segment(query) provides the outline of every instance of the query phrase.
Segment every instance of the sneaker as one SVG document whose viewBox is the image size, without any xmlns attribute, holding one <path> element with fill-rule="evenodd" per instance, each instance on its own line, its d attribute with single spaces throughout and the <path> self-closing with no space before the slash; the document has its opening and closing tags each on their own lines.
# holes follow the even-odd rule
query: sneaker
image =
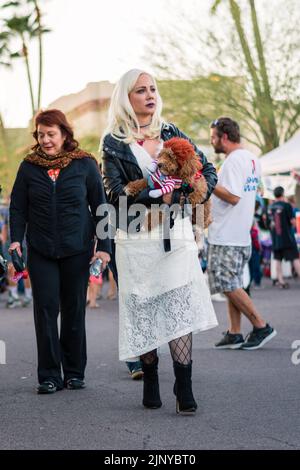
<svg viewBox="0 0 300 470">
<path fill-rule="evenodd" d="M 242 349 L 249 350 L 255 350 L 260 348 L 277 335 L 277 331 L 273 328 L 267 323 L 265 327 L 261 328 L 253 328 L 253 331 L 247 335 L 246 339 L 243 345 L 242 344 Z"/>
<path fill-rule="evenodd" d="M 138 380 L 142 379 L 142 378 L 144 374 L 141 368 L 136 368 L 138 369 L 133 369 L 131 372 L 131 378 L 134 380 Z"/>
<path fill-rule="evenodd" d="M 137 362 L 126 362 L 129 372 L 130 375 L 133 380 L 138 380 L 142 379 L 144 372 L 143 374 L 142 366 L 140 361 L 135 361 Z"/>
<path fill-rule="evenodd" d="M 215 343 L 215 348 L 220 349 L 238 349 L 243 345 L 244 341 L 242 334 L 237 334 L 231 333 L 228 331 L 223 333 L 223 338 L 217 343 Z"/>
<path fill-rule="evenodd" d="M 30 305 L 32 301 L 32 297 L 25 296 L 22 301 L 22 307 L 26 308 L 27 307 Z"/>
<path fill-rule="evenodd" d="M 6 308 L 12 309 L 13 308 L 21 307 L 21 305 L 22 305 L 20 300 L 19 297 L 15 297 L 11 295 L 10 294 L 8 300 L 6 304 Z"/>
</svg>

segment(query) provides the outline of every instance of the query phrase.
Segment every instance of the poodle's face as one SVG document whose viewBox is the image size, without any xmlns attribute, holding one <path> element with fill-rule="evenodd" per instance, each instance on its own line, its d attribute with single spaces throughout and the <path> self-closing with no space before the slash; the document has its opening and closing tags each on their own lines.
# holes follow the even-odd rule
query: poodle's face
<svg viewBox="0 0 300 470">
<path fill-rule="evenodd" d="M 162 174 L 172 176 L 176 176 L 181 178 L 186 181 L 190 181 L 195 174 L 196 174 L 198 170 L 202 169 L 202 166 L 197 155 L 195 154 L 193 155 L 181 165 L 177 162 L 176 155 L 169 149 L 163 149 L 159 154 L 157 158 L 158 163 L 158 167 Z"/>
<path fill-rule="evenodd" d="M 158 163 L 158 167 L 161 173 L 167 176 L 168 175 L 177 175 L 179 171 L 179 166 L 176 160 L 176 156 L 168 149 L 163 149 L 159 154 L 157 158 Z"/>
</svg>

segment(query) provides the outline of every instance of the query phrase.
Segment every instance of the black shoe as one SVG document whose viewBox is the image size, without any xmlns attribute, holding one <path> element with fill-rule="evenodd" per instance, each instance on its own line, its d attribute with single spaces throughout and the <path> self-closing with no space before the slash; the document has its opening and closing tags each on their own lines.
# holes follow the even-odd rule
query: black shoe
<svg viewBox="0 0 300 470">
<path fill-rule="evenodd" d="M 215 343 L 215 348 L 220 349 L 237 349 L 241 348 L 241 347 L 244 342 L 244 340 L 242 334 L 238 334 L 230 333 L 229 334 L 229 331 L 223 333 L 223 337 L 219 342 Z"/>
<path fill-rule="evenodd" d="M 40 384 L 37 388 L 37 393 L 40 394 L 49 394 L 54 393 L 57 391 L 62 390 L 62 387 L 58 386 L 56 383 L 51 380 L 46 380 Z"/>
<path fill-rule="evenodd" d="M 142 369 L 144 374 L 143 377 L 143 403 L 144 407 L 152 409 L 157 409 L 161 407 L 162 403 L 160 397 L 159 385 L 158 374 L 158 358 L 156 358 L 154 362 L 150 364 L 145 364 L 142 360 Z"/>
<path fill-rule="evenodd" d="M 278 281 L 277 282 L 276 280 L 275 285 L 281 289 L 289 289 L 289 287 L 290 287 L 288 283 L 284 282 L 285 283 L 282 283 Z"/>
<path fill-rule="evenodd" d="M 65 388 L 66 388 L 70 390 L 75 390 L 82 389 L 86 387 L 84 380 L 77 378 L 69 378 L 65 383 Z"/>
<path fill-rule="evenodd" d="M 176 414 L 182 414 L 191 416 L 196 413 L 197 408 L 197 404 L 194 398 L 192 390 L 192 361 L 188 364 L 181 364 L 175 361 L 173 363 L 175 378 L 176 378 L 174 386 L 173 391 L 176 397 Z"/>
<path fill-rule="evenodd" d="M 244 343 L 241 348 L 245 350 L 255 350 L 260 348 L 277 335 L 277 331 L 268 324 L 266 324 L 266 326 L 262 328 L 253 328 L 253 331 L 247 335 L 246 339 Z"/>
</svg>

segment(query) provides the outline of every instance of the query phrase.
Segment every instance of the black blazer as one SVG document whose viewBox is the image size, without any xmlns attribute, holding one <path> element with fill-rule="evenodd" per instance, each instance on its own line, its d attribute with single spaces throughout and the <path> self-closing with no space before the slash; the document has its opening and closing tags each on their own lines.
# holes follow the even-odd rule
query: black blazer
<svg viewBox="0 0 300 470">
<path fill-rule="evenodd" d="M 90 249 L 95 238 L 97 223 L 103 218 L 96 216 L 97 207 L 101 204 L 106 203 L 106 198 L 100 173 L 95 161 L 89 158 L 83 158 L 79 160 L 74 160 L 65 168 L 61 170 L 56 183 L 52 181 L 47 173 L 47 169 L 24 161 L 20 166 L 12 191 L 10 209 L 10 225 L 11 241 L 22 243 L 25 231 L 27 243 L 43 255 L 50 258 L 61 258 L 84 252 Z M 97 249 L 111 254 L 111 244 L 109 239 L 99 240 Z"/>
<path fill-rule="evenodd" d="M 109 202 L 115 206 L 117 213 L 117 228 L 119 225 L 119 211 L 118 202 L 120 196 L 126 196 L 123 189 L 128 182 L 143 178 L 142 172 L 135 157 L 132 152 L 128 144 L 118 140 L 110 134 L 105 136 L 103 144 L 103 167 L 102 165 L 103 181 Z M 205 156 L 190 139 L 173 124 L 163 124 L 161 131 L 161 140 L 166 141 L 174 137 L 181 137 L 191 142 L 200 158 L 203 165 L 202 173 L 207 182 L 208 190 L 207 199 L 209 198 L 217 182 L 217 175 L 214 166 L 208 162 Z M 135 197 L 127 196 L 127 205 L 129 207 L 134 203 L 141 203 L 148 207 L 152 204 L 159 204 L 163 203 L 162 198 L 153 198 L 149 197 L 149 189 L 147 188 Z M 128 225 L 135 217 L 127 217 Z M 178 192 L 178 189 L 173 192 Z"/>
</svg>

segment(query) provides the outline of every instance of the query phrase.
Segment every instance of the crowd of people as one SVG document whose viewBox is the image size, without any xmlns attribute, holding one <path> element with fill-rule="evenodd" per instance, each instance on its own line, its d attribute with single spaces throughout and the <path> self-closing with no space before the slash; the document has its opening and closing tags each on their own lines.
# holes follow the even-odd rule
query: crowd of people
<svg viewBox="0 0 300 470">
<path fill-rule="evenodd" d="M 259 196 L 261 176 L 259 159 L 242 145 L 239 124 L 229 117 L 221 117 L 213 121 L 210 127 L 212 147 L 217 154 L 225 154 L 225 159 L 218 173 L 199 148 L 175 125 L 162 120 L 162 102 L 154 77 L 145 71 L 134 69 L 124 74 L 115 87 L 110 104 L 107 127 L 101 140 L 101 173 L 98 163 L 92 155 L 80 148 L 66 117 L 61 111 L 52 109 L 41 112 L 35 117 L 34 146 L 21 164 L 12 190 L 10 204 L 1 208 L 1 244 L 4 257 L 9 259 L 13 253 L 25 260 L 29 275 L 17 281 L 10 262 L 6 282 L 9 293 L 7 308 L 33 303 L 38 359 L 38 394 L 50 394 L 65 388 L 74 390 L 85 387 L 86 348 L 85 317 L 86 306 L 97 308 L 105 275 L 92 275 L 89 268 L 99 259 L 109 284 L 108 299 L 119 298 L 119 358 L 126 363 L 133 379 L 143 378 L 143 405 L 147 408 L 160 408 L 162 404 L 159 386 L 159 347 L 169 344 L 175 378 L 174 391 L 177 413 L 192 414 L 198 409 L 192 387 L 192 354 L 193 334 L 218 326 L 211 295 L 222 294 L 226 300 L 229 320 L 228 330 L 214 346 L 219 349 L 257 350 L 276 336 L 276 330 L 256 307 L 243 282 L 244 271 L 249 262 L 252 285 L 258 287 L 262 284 L 260 227 L 270 230 L 277 275 L 277 287 L 286 288 L 281 269 L 282 259 L 292 261 L 295 274 L 300 278 L 300 261 L 294 234 L 295 211 L 284 197 L 283 187 L 274 190 L 275 201 L 265 209 Z M 158 198 L 151 196 L 147 181 L 150 166 L 166 148 L 170 158 L 179 158 L 180 169 L 193 154 L 197 156 L 200 171 L 193 177 L 204 178 L 206 191 L 204 199 L 200 199 L 185 179 L 179 181 L 175 174 L 162 176 L 174 178 L 173 190 L 163 191 Z M 207 281 L 203 273 L 203 254 L 195 240 L 195 224 L 192 214 L 184 209 L 193 201 L 193 211 L 210 199 L 212 220 L 207 231 Z M 154 205 L 162 208 L 163 214 L 158 223 L 147 229 L 140 216 L 141 206 L 145 208 L 145 218 L 152 213 Z M 184 155 L 175 155 L 175 143 L 188 140 L 190 151 Z M 245 340 L 241 331 L 243 314 L 253 328 Z M 133 196 L 128 192 L 133 182 L 145 183 L 143 189 Z M 114 210 L 115 217 L 107 218 L 107 211 L 98 208 L 109 206 Z M 171 217 L 166 216 L 168 208 L 180 208 L 171 212 Z M 61 323 L 60 334 L 56 323 L 59 313 Z M 18 292 L 24 291 L 22 304 Z M 0 287 L 5 291 L 5 279 Z"/>
</svg>

